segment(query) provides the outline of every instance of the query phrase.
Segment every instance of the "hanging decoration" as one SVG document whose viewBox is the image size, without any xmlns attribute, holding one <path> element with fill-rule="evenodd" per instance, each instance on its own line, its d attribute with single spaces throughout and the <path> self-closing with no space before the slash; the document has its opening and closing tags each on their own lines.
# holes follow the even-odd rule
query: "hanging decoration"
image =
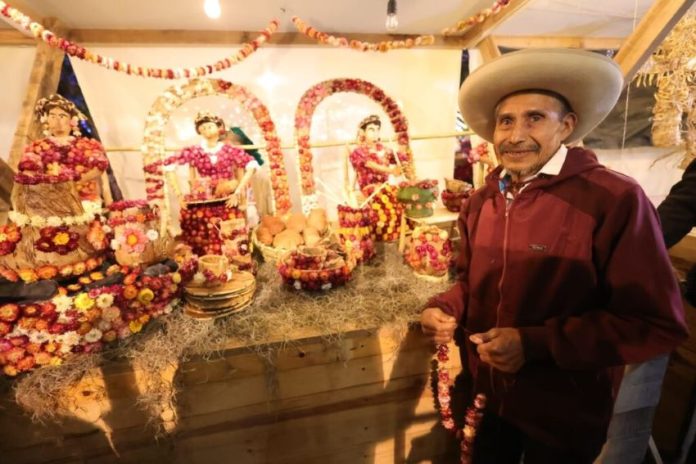
<svg viewBox="0 0 696 464">
<path fill-rule="evenodd" d="M 303 211 L 310 211 L 317 206 L 316 189 L 312 162 L 313 158 L 310 143 L 312 117 L 319 104 L 328 97 L 336 93 L 349 92 L 365 95 L 380 104 L 392 123 L 398 144 L 397 156 L 403 160 L 402 165 L 405 176 L 412 181 L 415 176 L 408 132 L 408 123 L 395 100 L 385 94 L 383 90 L 370 82 L 358 79 L 348 79 L 344 78 L 324 81 L 315 85 L 304 93 L 297 107 L 295 118 L 295 135 L 298 147 L 299 159 L 298 167 L 301 182 L 302 202 Z"/>
<path fill-rule="evenodd" d="M 366 42 L 355 40 L 351 40 L 345 37 L 338 37 L 318 30 L 309 25 L 297 16 L 291 18 L 298 31 L 321 44 L 337 47 L 348 48 L 365 52 L 370 51 L 377 52 L 387 52 L 394 49 L 406 49 L 416 47 L 433 45 L 436 38 L 432 35 L 422 35 L 415 38 L 410 38 L 403 40 L 383 41 L 375 43 Z"/>
<path fill-rule="evenodd" d="M 278 20 L 272 20 L 259 36 L 250 42 L 243 44 L 237 53 L 221 59 L 212 64 L 186 68 L 159 68 L 134 65 L 92 52 L 83 46 L 57 35 L 17 9 L 0 0 L 0 15 L 6 22 L 30 32 L 38 40 L 42 40 L 51 47 L 60 49 L 70 56 L 101 66 L 108 69 L 128 74 L 151 78 L 168 79 L 194 78 L 204 76 L 227 69 L 244 60 L 266 42 L 277 31 L 279 24 Z"/>
<path fill-rule="evenodd" d="M 491 7 L 484 9 L 473 15 L 465 19 L 458 21 L 456 25 L 442 30 L 443 35 L 448 36 L 462 34 L 469 30 L 473 26 L 481 23 L 490 17 L 498 14 L 515 0 L 495 0 Z"/>
<path fill-rule="evenodd" d="M 437 406 L 439 410 L 442 425 L 448 431 L 454 434 L 460 442 L 460 464 L 471 464 L 473 460 L 473 449 L 476 435 L 483 417 L 487 399 L 484 394 L 477 394 L 472 405 L 468 407 L 465 416 L 465 424 L 462 429 L 458 429 L 456 424 L 451 406 L 451 390 L 449 370 L 446 364 L 449 360 L 449 349 L 447 345 L 442 344 L 437 346 L 435 357 L 437 367 L 435 373 L 437 377 L 435 382 L 436 388 Z"/>
<path fill-rule="evenodd" d="M 226 96 L 237 102 L 252 113 L 263 134 L 269 161 L 274 210 L 281 215 L 290 210 L 291 205 L 288 180 L 285 169 L 284 156 L 280 146 L 280 140 L 268 109 L 257 97 L 244 87 L 220 79 L 194 79 L 168 89 L 156 100 L 146 118 L 144 142 L 142 147 L 147 195 L 148 200 L 161 202 L 162 217 L 165 222 L 169 216 L 168 203 L 165 199 L 166 193 L 163 168 L 165 156 L 164 130 L 173 112 L 187 101 L 198 97 L 220 95 Z"/>
<path fill-rule="evenodd" d="M 664 41 L 637 74 L 636 79 L 638 85 L 657 85 L 656 101 L 653 110 L 652 141 L 655 146 L 671 147 L 686 142 L 686 154 L 683 162 L 684 168 L 696 155 L 696 13 L 689 11 L 677 24 Z M 687 115 L 685 127 L 682 118 Z"/>
</svg>

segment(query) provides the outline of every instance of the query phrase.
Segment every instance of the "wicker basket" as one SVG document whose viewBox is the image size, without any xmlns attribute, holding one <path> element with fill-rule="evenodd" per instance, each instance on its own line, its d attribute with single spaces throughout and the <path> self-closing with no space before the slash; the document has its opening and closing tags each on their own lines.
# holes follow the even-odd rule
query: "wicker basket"
<svg viewBox="0 0 696 464">
<path fill-rule="evenodd" d="M 252 240 L 251 241 L 254 246 L 260 251 L 265 261 L 276 265 L 281 259 L 281 258 L 292 250 L 284 248 L 276 248 L 265 244 L 259 241 L 257 235 L 257 228 L 254 228 L 251 235 Z M 334 241 L 339 242 L 333 231 L 329 226 L 321 238 L 321 242 L 325 242 L 328 243 Z"/>
</svg>

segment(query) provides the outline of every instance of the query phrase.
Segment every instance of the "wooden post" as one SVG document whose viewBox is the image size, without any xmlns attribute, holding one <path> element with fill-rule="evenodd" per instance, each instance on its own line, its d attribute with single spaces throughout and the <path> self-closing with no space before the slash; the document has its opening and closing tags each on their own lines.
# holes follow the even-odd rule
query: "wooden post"
<svg viewBox="0 0 696 464">
<path fill-rule="evenodd" d="M 657 0 L 643 17 L 634 31 L 625 41 L 615 57 L 615 61 L 621 67 L 626 83 L 630 81 L 640 67 L 664 39 L 674 26 L 690 8 L 695 0 Z"/>
<path fill-rule="evenodd" d="M 458 43 L 463 48 L 469 48 L 476 45 L 486 37 L 491 34 L 493 30 L 520 10 L 525 7 L 529 0 L 511 0 L 509 5 L 499 13 L 489 17 L 482 22 L 472 27 L 460 36 L 454 36 L 452 39 Z"/>
<path fill-rule="evenodd" d="M 35 58 L 30 76 L 30 82 L 23 103 L 22 110 L 12 142 L 8 163 L 9 167 L 15 170 L 21 158 L 24 147 L 33 140 L 42 136 L 41 127 L 34 118 L 34 107 L 38 99 L 56 92 L 60 75 L 64 54 L 61 50 L 55 49 L 40 41 L 37 46 Z M 59 34 L 64 35 L 65 31 L 61 28 L 56 20 L 49 19 L 44 22 L 45 26 Z"/>
<path fill-rule="evenodd" d="M 488 63 L 494 59 L 501 56 L 501 53 L 496 43 L 495 39 L 491 36 L 488 36 L 480 42 L 477 46 L 481 54 L 484 63 Z"/>
</svg>

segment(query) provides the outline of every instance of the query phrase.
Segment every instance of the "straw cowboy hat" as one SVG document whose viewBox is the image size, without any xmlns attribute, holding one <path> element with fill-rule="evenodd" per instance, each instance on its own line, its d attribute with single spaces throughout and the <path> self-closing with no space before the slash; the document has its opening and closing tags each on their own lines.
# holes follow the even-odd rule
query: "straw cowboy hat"
<svg viewBox="0 0 696 464">
<path fill-rule="evenodd" d="M 617 101 L 623 87 L 623 76 L 619 67 L 614 61 L 604 55 L 580 50 L 564 49 L 529 49 L 506 54 L 476 69 L 462 84 L 459 94 L 459 105 L 464 119 L 471 129 L 487 141 L 492 141 L 495 125 L 494 111 L 497 104 L 506 96 L 518 91 L 536 89 L 553 91 L 565 97 L 578 118 L 575 129 L 565 142 L 575 142 L 587 134 L 607 116 Z"/>
</svg>

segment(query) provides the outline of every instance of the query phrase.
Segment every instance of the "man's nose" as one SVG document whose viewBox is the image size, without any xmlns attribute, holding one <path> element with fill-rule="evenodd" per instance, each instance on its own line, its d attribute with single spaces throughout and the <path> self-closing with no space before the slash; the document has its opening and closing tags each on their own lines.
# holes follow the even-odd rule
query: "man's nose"
<svg viewBox="0 0 696 464">
<path fill-rule="evenodd" d="M 519 122 L 515 122 L 510 133 L 509 141 L 512 143 L 519 143 L 524 141 L 527 137 L 527 130 L 524 123 Z"/>
</svg>

